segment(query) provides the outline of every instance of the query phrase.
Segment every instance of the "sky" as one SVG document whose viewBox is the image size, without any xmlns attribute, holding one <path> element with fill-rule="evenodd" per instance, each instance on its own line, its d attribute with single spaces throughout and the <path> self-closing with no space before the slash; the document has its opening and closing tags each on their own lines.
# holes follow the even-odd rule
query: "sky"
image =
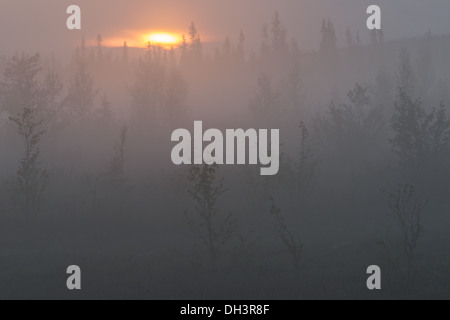
<svg viewBox="0 0 450 320">
<path fill-rule="evenodd" d="M 429 1 L 415 0 L 228 0 L 126 0 L 0 0 L 0 53 L 12 53 L 18 51 L 60 52 L 71 49 L 78 43 L 83 33 L 89 44 L 93 42 L 97 34 L 102 34 L 106 44 L 122 44 L 125 39 L 132 43 L 134 39 L 142 39 L 142 35 L 154 31 L 165 31 L 178 34 L 186 33 L 191 20 L 195 22 L 204 42 L 220 45 L 227 36 L 236 41 L 241 29 L 245 32 L 248 47 L 257 48 L 260 42 L 262 25 L 270 20 L 274 12 L 278 11 L 288 31 L 288 37 L 297 39 L 302 50 L 316 50 L 319 44 L 321 20 L 328 17 L 333 20 L 341 45 L 345 40 L 345 32 L 348 27 L 355 31 L 360 29 L 363 39 L 368 39 L 366 24 L 367 15 L 365 11 L 370 4 L 380 5 L 382 12 L 382 21 L 387 39 L 392 39 L 422 35 L 430 29 L 434 35 L 450 33 L 447 15 L 450 10 L 450 0 L 433 0 Z M 82 31 L 69 31 L 66 27 L 66 8 L 73 4 L 80 5 L 82 12 Z"/>
</svg>

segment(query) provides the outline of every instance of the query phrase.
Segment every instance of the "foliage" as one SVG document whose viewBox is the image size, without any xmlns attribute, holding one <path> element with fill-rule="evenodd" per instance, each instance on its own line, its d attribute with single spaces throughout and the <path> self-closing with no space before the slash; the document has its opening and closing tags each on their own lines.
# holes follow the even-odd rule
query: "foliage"
<svg viewBox="0 0 450 320">
<path fill-rule="evenodd" d="M 40 55 L 37 54 L 30 56 L 24 54 L 20 56 L 16 54 L 9 63 L 8 63 L 4 72 L 4 79 L 0 84 L 0 105 L 1 109 L 7 111 L 11 114 L 15 115 L 21 111 L 23 107 L 34 107 L 37 103 L 40 92 L 40 86 L 37 77 L 41 70 L 40 61 Z"/>
<path fill-rule="evenodd" d="M 442 103 L 438 109 L 433 109 L 429 112 L 426 111 L 421 100 L 417 100 L 413 101 L 407 93 L 400 88 L 398 100 L 395 104 L 394 113 L 391 122 L 394 133 L 393 137 L 390 141 L 394 151 L 398 154 L 400 163 L 408 168 L 418 179 L 423 179 L 429 172 L 430 165 L 433 165 L 436 174 L 440 161 L 442 161 L 448 150 L 450 142 L 450 122 L 445 107 Z"/>
<path fill-rule="evenodd" d="M 319 139 L 325 146 L 339 150 L 344 153 L 350 148 L 357 150 L 363 150 L 369 148 L 377 138 L 381 135 L 384 124 L 382 111 L 381 107 L 372 106 L 366 88 L 356 83 L 355 88 L 348 93 L 348 103 L 341 104 L 337 105 L 332 102 L 325 117 L 318 118 L 315 122 L 315 128 Z"/>
</svg>

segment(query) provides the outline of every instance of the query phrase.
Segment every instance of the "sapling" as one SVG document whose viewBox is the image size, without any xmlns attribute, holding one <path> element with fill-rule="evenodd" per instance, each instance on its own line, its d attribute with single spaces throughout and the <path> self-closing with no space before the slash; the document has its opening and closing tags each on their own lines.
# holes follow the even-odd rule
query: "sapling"
<svg viewBox="0 0 450 320">
<path fill-rule="evenodd" d="M 288 227 L 282 214 L 281 210 L 275 203 L 272 198 L 272 206 L 270 211 L 272 215 L 276 218 L 278 225 L 278 232 L 279 236 L 287 250 L 292 259 L 294 269 L 294 273 L 297 280 L 299 279 L 300 275 L 301 260 L 301 256 L 303 251 L 303 244 L 293 235 L 291 231 Z"/>
<path fill-rule="evenodd" d="M 199 241 L 201 245 L 210 258 L 213 270 L 217 270 L 217 261 L 220 251 L 231 238 L 235 232 L 236 228 L 236 223 L 232 213 L 225 215 L 221 215 L 217 203 L 220 197 L 224 194 L 225 190 L 223 180 L 217 177 L 218 165 L 204 165 L 202 166 L 192 166 L 189 172 L 187 188 L 188 193 L 195 205 L 195 213 L 191 214 L 187 209 L 185 213 L 189 227 L 192 233 Z"/>
<path fill-rule="evenodd" d="M 16 125 L 18 134 L 23 138 L 25 153 L 20 163 L 15 176 L 11 179 L 12 189 L 11 198 L 16 209 L 20 211 L 23 215 L 30 217 L 36 216 L 42 201 L 43 194 L 48 184 L 48 173 L 42 166 L 40 159 L 40 143 L 45 131 L 39 129 L 44 121 L 35 119 L 35 110 L 32 108 L 24 107 L 22 112 L 15 117 L 8 118 Z"/>
<path fill-rule="evenodd" d="M 416 193 L 416 189 L 412 186 L 408 184 L 399 184 L 396 192 L 388 194 L 389 198 L 389 203 L 392 215 L 399 224 L 401 228 L 403 237 L 403 251 L 406 257 L 408 270 L 408 281 L 411 280 L 412 273 L 414 268 L 418 242 L 423 234 L 423 217 L 428 201 L 422 202 L 418 197 Z"/>
</svg>

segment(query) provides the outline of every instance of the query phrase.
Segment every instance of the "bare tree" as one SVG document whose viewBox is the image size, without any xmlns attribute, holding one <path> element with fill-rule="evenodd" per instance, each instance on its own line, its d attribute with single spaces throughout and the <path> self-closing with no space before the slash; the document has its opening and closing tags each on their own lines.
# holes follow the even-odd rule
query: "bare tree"
<svg viewBox="0 0 450 320">
<path fill-rule="evenodd" d="M 23 111 L 15 117 L 10 117 L 10 120 L 16 125 L 18 134 L 23 138 L 25 153 L 21 161 L 15 177 L 11 178 L 11 196 L 15 208 L 28 217 L 33 217 L 37 215 L 42 201 L 42 197 L 48 183 L 48 175 L 46 170 L 42 168 L 40 158 L 40 149 L 39 145 L 42 137 L 46 132 L 38 128 L 43 124 L 43 120 L 35 120 L 35 110 L 32 108 L 24 107 Z"/>
<path fill-rule="evenodd" d="M 278 233 L 283 243 L 292 259 L 294 269 L 294 273 L 297 280 L 299 279 L 300 275 L 301 262 L 301 258 L 303 250 L 303 245 L 292 233 L 285 221 L 285 219 L 281 212 L 281 210 L 275 203 L 272 198 L 271 214 L 276 218 L 278 225 Z"/>
<path fill-rule="evenodd" d="M 317 177 L 319 168 L 319 162 L 314 156 L 313 152 L 310 147 L 309 142 L 309 131 L 305 124 L 302 121 L 299 126 L 301 131 L 299 161 L 295 167 L 296 175 L 296 196 L 301 202 L 307 194 L 307 193 L 311 191 Z"/>
<path fill-rule="evenodd" d="M 408 281 L 410 281 L 412 276 L 416 255 L 418 242 L 423 234 L 423 218 L 425 209 L 429 201 L 422 202 L 417 195 L 415 187 L 408 184 L 399 184 L 396 191 L 388 194 L 389 198 L 389 204 L 393 217 L 400 225 L 403 237 L 403 251 L 406 257 L 408 269 Z"/>
<path fill-rule="evenodd" d="M 216 203 L 225 191 L 222 179 L 217 179 L 217 165 L 208 166 L 207 164 L 202 166 L 194 166 L 190 169 L 188 179 L 187 192 L 195 204 L 195 214 L 190 214 L 187 209 L 185 213 L 189 227 L 193 235 L 200 241 L 201 245 L 207 252 L 211 260 L 213 271 L 217 270 L 217 261 L 219 253 L 225 244 L 230 240 L 236 229 L 236 223 L 232 213 L 225 215 L 221 217 L 219 210 Z"/>
</svg>

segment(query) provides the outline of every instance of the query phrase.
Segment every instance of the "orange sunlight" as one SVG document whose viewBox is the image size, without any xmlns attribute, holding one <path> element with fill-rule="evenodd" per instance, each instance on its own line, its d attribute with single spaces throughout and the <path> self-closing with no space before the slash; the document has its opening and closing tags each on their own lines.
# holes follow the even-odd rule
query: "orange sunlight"
<svg viewBox="0 0 450 320">
<path fill-rule="evenodd" d="M 178 46 L 182 43 L 182 35 L 172 32 L 156 31 L 158 32 L 141 32 L 137 31 L 135 32 L 128 32 L 121 37 L 108 38 L 104 39 L 103 43 L 105 46 L 114 47 L 122 46 L 125 40 L 127 41 L 127 45 L 131 47 L 136 47 L 145 48 L 149 44 L 153 46 L 159 46 L 165 49 L 171 49 L 172 47 L 176 48 Z"/>
</svg>

